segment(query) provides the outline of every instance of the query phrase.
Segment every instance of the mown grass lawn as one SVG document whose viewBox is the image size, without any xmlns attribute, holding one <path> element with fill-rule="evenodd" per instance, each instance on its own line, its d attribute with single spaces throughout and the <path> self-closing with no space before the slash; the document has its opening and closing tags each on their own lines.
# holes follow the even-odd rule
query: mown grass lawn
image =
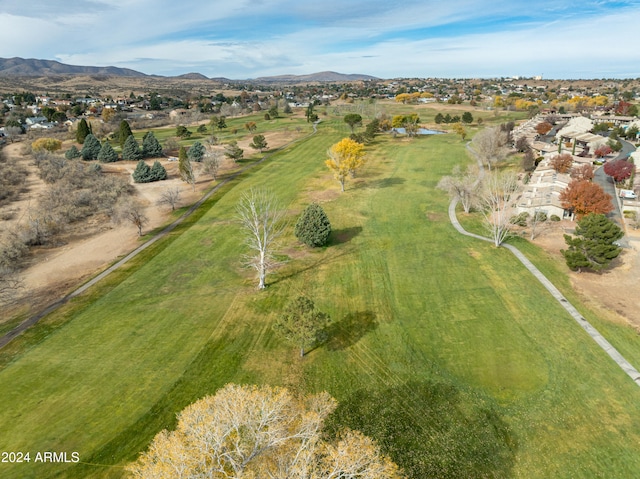
<svg viewBox="0 0 640 479">
<path fill-rule="evenodd" d="M 214 128 L 205 122 L 206 131 L 201 133 L 197 131 L 199 125 L 186 125 L 191 134 L 188 138 L 178 138 L 178 145 L 188 147 L 196 141 L 203 142 L 211 136 L 215 136 L 221 145 L 233 140 L 251 139 L 255 135 L 267 132 L 287 132 L 291 133 L 299 131 L 306 134 L 312 131 L 312 125 L 303 117 L 283 114 L 277 118 L 270 120 L 264 120 L 264 114 L 255 114 L 246 116 L 227 118 L 225 122 L 227 127 L 223 129 Z M 176 138 L 176 127 L 152 128 L 155 137 L 163 144 L 168 138 Z M 134 136 L 140 145 L 147 130 L 135 131 Z M 255 122 L 257 129 L 251 133 L 245 128 L 245 124 L 251 121 Z M 253 151 L 245 151 L 245 156 L 250 156 Z"/>
<path fill-rule="evenodd" d="M 61 309 L 2 353 L 0 378 L 0 450 L 79 451 L 81 464 L 0 464 L 0 477 L 120 477 L 124 463 L 134 459 L 160 429 L 174 426 L 177 411 L 228 382 L 269 383 L 307 392 L 327 390 L 341 402 L 329 429 L 352 426 L 374 437 L 412 477 L 636 477 L 640 467 L 640 391 L 507 251 L 457 234 L 447 220 L 448 199 L 435 187 L 440 177 L 449 173 L 454 164 L 469 162 L 462 142 L 451 134 L 411 140 L 382 138 L 368 148 L 369 164 L 341 193 L 323 164 L 325 149 L 347 134 L 348 128 L 339 120 L 322 122 L 319 134 L 286 150 L 232 184 L 208 203 L 197 218 L 90 293 Z M 280 253 L 289 260 L 268 279 L 269 289 L 257 293 L 252 272 L 240 268 L 242 247 L 233 211 L 241 194 L 252 186 L 268 186 L 282 199 L 293 219 L 311 201 L 321 202 L 334 227 L 330 246 L 310 251 L 295 242 L 290 229 Z M 271 323 L 288 299 L 306 293 L 334 319 L 327 342 L 298 360 L 296 348 L 279 340 L 271 331 Z M 569 288 L 560 266 L 534 247 L 525 251 L 564 290 Z M 610 325 L 605 332 L 622 351 L 638 351 L 638 339 L 625 328 Z"/>
</svg>

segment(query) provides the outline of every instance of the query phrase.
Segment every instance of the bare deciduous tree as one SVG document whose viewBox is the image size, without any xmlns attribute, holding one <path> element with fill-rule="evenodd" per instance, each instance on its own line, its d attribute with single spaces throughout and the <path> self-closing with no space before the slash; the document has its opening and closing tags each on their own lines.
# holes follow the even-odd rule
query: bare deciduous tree
<svg viewBox="0 0 640 479">
<path fill-rule="evenodd" d="M 252 252 L 246 256 L 246 264 L 256 270 L 258 275 L 258 289 L 264 289 L 267 272 L 277 264 L 273 255 L 278 240 L 286 225 L 284 219 L 286 213 L 272 192 L 262 189 L 252 189 L 243 195 L 237 207 L 238 218 L 246 234 L 246 244 Z"/>
<path fill-rule="evenodd" d="M 115 217 L 116 221 L 123 220 L 132 223 L 138 230 L 138 235 L 142 236 L 142 230 L 149 221 L 148 217 L 144 213 L 144 207 L 141 202 L 135 199 L 128 198 L 118 205 Z"/>
<path fill-rule="evenodd" d="M 6 126 L 4 130 L 6 137 L 9 138 L 12 143 L 17 138 L 22 134 L 22 130 L 20 127 L 14 126 Z"/>
<path fill-rule="evenodd" d="M 533 241 L 542 231 L 543 227 L 547 220 L 547 214 L 539 208 L 535 208 L 530 220 L 529 219 L 529 223 L 531 230 L 530 235 L 530 239 Z"/>
<path fill-rule="evenodd" d="M 175 187 L 170 187 L 163 191 L 159 198 L 157 202 L 158 205 L 167 205 L 171 207 L 173 212 L 180 200 L 181 191 L 178 186 L 173 186 Z"/>
<path fill-rule="evenodd" d="M 203 161 L 203 172 L 212 176 L 215 181 L 220 167 L 222 153 L 217 150 L 209 150 L 206 154 Z"/>
<path fill-rule="evenodd" d="M 479 185 L 477 169 L 471 165 L 463 172 L 460 166 L 456 165 L 452 171 L 452 175 L 441 178 L 437 186 L 438 188 L 448 192 L 451 198 L 459 200 L 463 207 L 465 213 L 469 213 L 472 207 L 474 207 L 478 200 Z"/>
<path fill-rule="evenodd" d="M 4 267 L 0 267 L 0 304 L 5 304 L 11 302 L 14 298 L 19 290 L 24 286 L 21 280 L 13 270 Z"/>
<path fill-rule="evenodd" d="M 491 165 L 505 158 L 508 153 L 507 143 L 509 138 L 509 133 L 498 127 L 490 127 L 482 130 L 475 135 L 471 143 L 472 148 L 480 160 L 491 170 Z"/>
<path fill-rule="evenodd" d="M 517 189 L 517 177 L 512 173 L 495 173 L 486 175 L 483 181 L 483 191 L 481 197 L 481 202 L 483 209 L 483 213 L 485 220 L 485 224 L 496 247 L 500 246 L 508 236 L 513 226 L 510 220 L 513 212 L 512 203 L 512 198 L 513 194 Z"/>
</svg>

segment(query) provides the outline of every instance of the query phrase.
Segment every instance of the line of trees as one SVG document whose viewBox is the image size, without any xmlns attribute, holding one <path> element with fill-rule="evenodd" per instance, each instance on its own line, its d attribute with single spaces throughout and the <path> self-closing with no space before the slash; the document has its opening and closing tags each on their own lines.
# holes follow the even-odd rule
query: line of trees
<svg viewBox="0 0 640 479">
<path fill-rule="evenodd" d="M 162 147 L 151 130 L 144 135 L 141 148 L 134 136 L 130 134 L 122 140 L 122 136 L 130 131 L 127 121 L 122 120 L 119 134 L 115 136 L 116 141 L 121 142 L 122 160 L 137 161 L 144 158 L 154 158 L 162 156 L 163 152 Z M 73 144 L 65 154 L 65 158 L 70 159 L 81 158 L 86 161 L 90 161 L 97 160 L 103 162 L 113 162 L 118 161 L 118 154 L 113 148 L 108 140 L 102 143 L 90 132 L 83 138 L 82 147 L 80 150 Z"/>
<path fill-rule="evenodd" d="M 448 113 L 443 115 L 442 113 L 437 113 L 434 118 L 435 124 L 440 124 L 445 123 L 443 124 L 456 123 L 461 122 L 467 124 L 471 124 L 473 121 L 473 115 L 469 112 L 464 112 L 461 117 L 457 115 L 452 116 Z"/>
</svg>

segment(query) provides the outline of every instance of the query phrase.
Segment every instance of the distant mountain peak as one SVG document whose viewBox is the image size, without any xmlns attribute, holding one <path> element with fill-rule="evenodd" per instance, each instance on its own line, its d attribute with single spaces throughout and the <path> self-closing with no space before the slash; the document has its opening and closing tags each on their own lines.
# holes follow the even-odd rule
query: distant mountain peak
<svg viewBox="0 0 640 479">
<path fill-rule="evenodd" d="M 149 75 L 130 69 L 111 66 L 103 67 L 69 65 L 53 60 L 28 59 L 14 57 L 12 58 L 0 58 L 0 77 L 35 77 L 75 75 L 138 77 L 150 77 L 158 75 Z M 332 71 L 324 71 L 306 75 L 285 75 L 261 77 L 245 81 L 268 83 L 291 83 L 342 82 L 375 80 L 379 78 L 361 74 L 344 74 Z M 235 83 L 243 80 L 230 80 L 226 78 L 209 78 L 199 73 L 192 72 L 172 77 L 187 80 L 213 81 Z"/>
<path fill-rule="evenodd" d="M 378 80 L 378 78 L 369 75 L 359 74 L 344 74 L 332 71 L 325 71 L 304 75 L 280 75 L 276 76 L 260 77 L 252 80 L 258 82 L 273 82 L 296 83 L 327 82 L 340 82 L 357 81 Z"/>
<path fill-rule="evenodd" d="M 106 67 L 77 66 L 65 64 L 54 60 L 25 59 L 18 57 L 12 58 L 0 58 L 0 76 L 38 76 L 61 75 L 77 75 L 81 74 L 98 75 L 124 76 L 131 77 L 144 77 L 148 75 L 134 70 L 110 66 Z"/>
<path fill-rule="evenodd" d="M 194 80 L 209 80 L 209 78 L 202 74 L 196 72 L 193 72 L 189 73 L 176 76 L 175 78 L 185 79 Z"/>
</svg>

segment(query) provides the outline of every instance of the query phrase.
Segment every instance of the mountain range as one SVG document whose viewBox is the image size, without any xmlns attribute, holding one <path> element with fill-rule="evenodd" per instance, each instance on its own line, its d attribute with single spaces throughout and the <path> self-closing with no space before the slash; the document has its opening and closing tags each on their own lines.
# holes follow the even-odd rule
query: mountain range
<svg viewBox="0 0 640 479">
<path fill-rule="evenodd" d="M 83 75 L 101 75 L 121 77 L 154 77 L 158 79 L 158 75 L 149 75 L 130 69 L 110 66 L 106 67 L 82 66 L 69 65 L 54 60 L 25 59 L 17 57 L 11 58 L 0 58 L 0 77 L 37 77 Z M 249 80 L 231 80 L 224 78 L 209 78 L 199 73 L 189 73 L 173 77 L 180 79 L 223 82 L 246 81 L 261 83 L 300 83 L 323 82 L 342 82 L 372 80 L 377 78 L 368 75 L 356 74 L 344 74 L 328 71 L 305 75 L 283 75 L 267 77 L 261 77 Z"/>
</svg>

